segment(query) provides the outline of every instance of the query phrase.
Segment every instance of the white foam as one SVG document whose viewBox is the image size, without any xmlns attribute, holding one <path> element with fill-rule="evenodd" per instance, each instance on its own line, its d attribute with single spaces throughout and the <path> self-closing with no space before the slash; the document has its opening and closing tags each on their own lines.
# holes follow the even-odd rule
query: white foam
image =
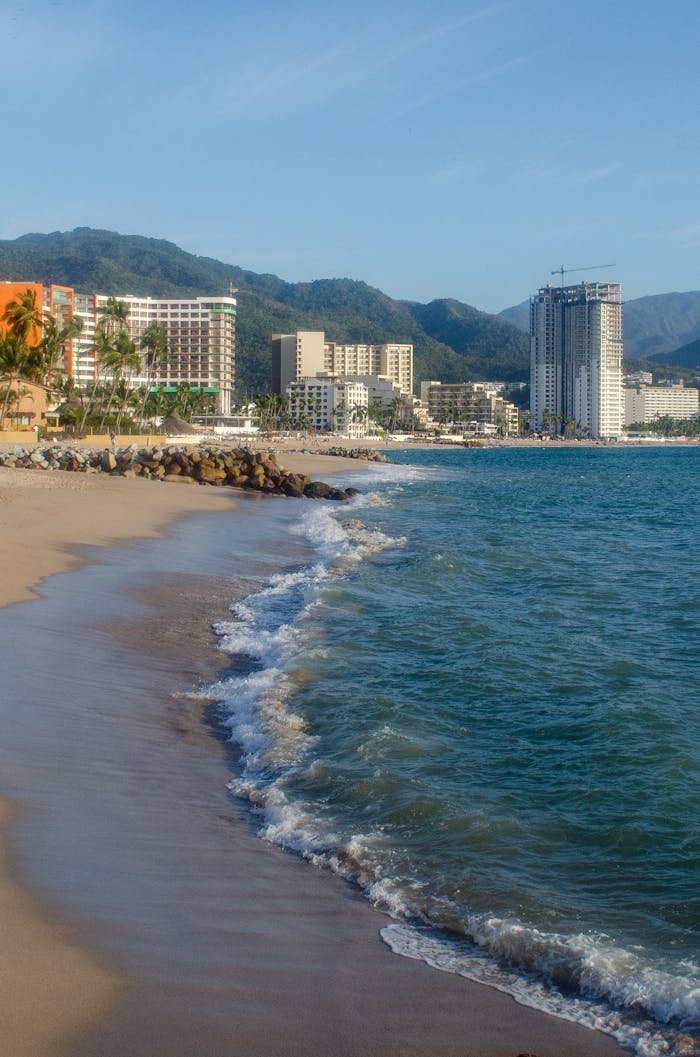
<svg viewBox="0 0 700 1057">
<path fill-rule="evenodd" d="M 347 518 L 347 506 L 343 510 L 344 517 L 342 521 L 338 519 L 337 508 L 318 504 L 308 510 L 292 531 L 307 538 L 322 554 L 325 560 L 341 568 L 349 562 L 361 561 L 380 551 L 405 545 L 405 539 L 392 537 L 376 529 L 369 529 L 356 517 Z"/>
<path fill-rule="evenodd" d="M 581 936 L 568 939 L 493 918 L 484 918 L 480 925 L 477 917 L 471 921 L 475 943 L 444 937 L 438 933 L 406 924 L 391 924 L 380 931 L 383 939 L 395 953 L 423 961 L 437 969 L 458 974 L 509 993 L 520 1003 L 610 1034 L 640 1057 L 671 1057 L 676 1052 L 693 1055 L 692 1042 L 686 1035 L 679 1040 L 677 1030 L 664 1030 L 644 1019 L 644 1013 L 652 1013 L 662 1024 L 675 1020 L 681 1031 L 690 1026 L 680 1014 L 697 1011 L 697 993 L 690 982 L 643 967 L 629 952 L 604 946 L 599 938 Z M 571 986 L 578 985 L 581 997 L 560 991 L 552 982 L 552 976 L 567 969 L 571 972 Z M 613 1005 L 628 1009 L 627 1017 Z M 686 987 L 681 1006 L 677 1002 Z M 675 1049 L 680 1040 L 683 1050 Z"/>
<path fill-rule="evenodd" d="M 393 951 L 503 989 L 525 1004 L 609 1032 L 642 1057 L 673 1054 L 673 1035 L 640 1020 L 640 1013 L 683 1028 L 700 1022 L 700 993 L 689 966 L 686 978 L 650 970 L 639 955 L 616 948 L 602 936 L 563 937 L 494 916 L 471 914 L 432 898 L 417 880 L 401 876 L 392 863 L 392 851 L 382 830 L 342 837 L 327 806 L 287 795 L 292 780 L 327 765 L 315 755 L 318 745 L 290 703 L 296 688 L 293 675 L 296 662 L 308 661 L 309 631 L 306 619 L 318 604 L 318 590 L 335 578 L 347 575 L 353 564 L 386 547 L 400 546 L 404 542 L 367 528 L 361 521 L 322 504 L 310 504 L 296 530 L 312 542 L 323 558 L 319 563 L 271 578 L 265 588 L 232 607 L 232 619 L 216 625 L 223 651 L 248 656 L 261 669 L 221 680 L 206 693 L 220 702 L 231 737 L 241 748 L 241 774 L 230 782 L 230 791 L 248 800 L 261 817 L 260 836 L 298 852 L 311 862 L 328 867 L 359 884 L 373 903 L 403 923 L 388 925 L 381 933 Z M 405 923 L 412 920 L 445 927 L 458 925 L 469 939 L 455 942 Z M 395 739 L 399 733 L 388 724 L 379 734 L 379 742 Z M 562 994 L 553 984 L 564 979 L 573 993 Z M 376 746 L 362 746 L 363 754 L 370 755 Z M 404 481 L 407 467 L 397 467 Z M 616 1012 L 612 1003 L 630 1014 Z"/>
</svg>

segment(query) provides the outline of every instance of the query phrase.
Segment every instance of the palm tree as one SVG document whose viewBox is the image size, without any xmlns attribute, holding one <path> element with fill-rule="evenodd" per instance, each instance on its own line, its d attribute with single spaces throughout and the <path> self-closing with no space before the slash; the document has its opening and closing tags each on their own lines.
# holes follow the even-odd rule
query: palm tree
<svg viewBox="0 0 700 1057">
<path fill-rule="evenodd" d="M 66 344 L 79 336 L 83 328 L 83 320 L 79 317 L 74 317 L 61 328 L 53 316 L 48 315 L 44 322 L 42 337 L 38 347 L 37 368 L 42 380 L 50 386 L 54 373 L 65 373 L 65 348 Z"/>
<path fill-rule="evenodd" d="M 255 394 L 252 401 L 258 413 L 260 425 L 259 427 L 261 432 L 266 432 L 270 431 L 278 426 L 281 413 L 285 408 L 285 397 L 281 394 L 265 392 Z"/>
<path fill-rule="evenodd" d="M 95 378 L 89 398 L 85 406 L 80 426 L 80 432 L 84 431 L 87 419 L 92 411 L 94 405 L 98 387 L 100 383 L 100 368 L 107 368 L 112 360 L 114 353 L 114 347 L 112 339 L 103 322 L 99 323 L 96 329 L 93 351 L 95 366 Z"/>
<path fill-rule="evenodd" d="M 145 392 L 139 414 L 140 421 L 143 425 L 146 402 L 151 388 L 154 375 L 159 367 L 166 362 L 170 354 L 170 349 L 167 336 L 167 331 L 163 323 L 154 320 L 145 328 L 140 341 L 140 348 L 146 351 L 145 355 L 146 369 L 146 381 Z"/>
<path fill-rule="evenodd" d="M 375 426 L 379 426 L 382 424 L 383 406 L 381 400 L 375 398 L 369 400 L 367 408 L 367 417 L 368 423 L 374 423 Z"/>
<path fill-rule="evenodd" d="M 127 323 L 130 311 L 129 306 L 125 301 L 117 299 L 114 295 L 110 295 L 105 306 L 100 312 L 101 319 L 100 324 L 108 334 L 113 335 L 127 329 Z"/>
<path fill-rule="evenodd" d="M 30 288 L 28 288 L 20 298 L 7 304 L 2 316 L 2 320 L 7 323 L 10 333 L 16 336 L 25 345 L 29 344 L 29 339 L 37 332 L 41 332 L 42 324 L 42 315 L 41 306 L 36 305 L 36 292 Z"/>
<path fill-rule="evenodd" d="M 111 353 L 108 357 L 105 365 L 111 373 L 113 381 L 106 406 L 103 411 L 99 429 L 103 429 L 107 416 L 110 414 L 115 393 L 118 385 L 125 375 L 130 378 L 134 371 L 139 369 L 141 362 L 134 343 L 129 337 L 125 330 L 120 330 L 115 337 Z M 117 416 L 116 426 L 120 424 L 121 417 L 121 410 Z"/>
<path fill-rule="evenodd" d="M 6 417 L 12 393 L 12 385 L 22 377 L 26 377 L 28 369 L 28 362 L 29 350 L 23 339 L 16 334 L 17 333 L 12 332 L 0 339 L 0 376 L 6 383 L 0 420 L 0 426 Z"/>
<path fill-rule="evenodd" d="M 174 404 L 173 394 L 166 393 L 162 387 L 153 392 L 148 393 L 147 399 L 148 417 L 162 419 L 172 412 Z"/>
</svg>

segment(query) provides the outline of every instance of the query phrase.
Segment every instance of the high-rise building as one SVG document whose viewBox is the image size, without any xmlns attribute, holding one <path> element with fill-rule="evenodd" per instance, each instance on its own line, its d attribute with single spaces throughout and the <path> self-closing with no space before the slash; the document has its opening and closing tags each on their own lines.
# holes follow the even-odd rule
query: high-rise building
<svg viewBox="0 0 700 1057">
<path fill-rule="evenodd" d="M 169 352 L 165 360 L 158 365 L 151 383 L 158 386 L 187 386 L 210 392 L 216 400 L 216 409 L 219 414 L 230 414 L 234 378 L 236 335 L 236 300 L 234 296 L 183 298 L 162 298 L 127 296 L 116 297 L 128 306 L 127 332 L 138 348 L 141 337 L 150 323 L 158 322 L 165 328 Z M 75 378 L 82 382 L 96 370 L 93 340 L 97 323 L 109 300 L 103 293 L 82 298 L 79 294 L 76 299 L 76 314 L 84 317 L 84 328 L 74 356 Z M 145 372 L 143 377 L 131 379 L 134 384 L 145 384 Z"/>
<path fill-rule="evenodd" d="M 236 299 L 232 295 L 189 298 L 157 298 L 116 295 L 116 300 L 124 302 L 129 310 L 124 327 L 140 353 L 140 340 L 149 323 L 162 323 L 167 337 L 169 353 L 150 378 L 145 367 L 126 378 L 130 385 L 183 386 L 204 390 L 215 398 L 218 414 L 230 414 L 235 375 L 236 328 Z M 51 315 L 62 330 L 74 316 L 82 321 L 83 328 L 79 337 L 66 341 L 60 369 L 74 378 L 79 386 L 85 387 L 93 384 L 99 376 L 111 378 L 110 369 L 98 363 L 95 348 L 96 331 L 110 297 L 104 294 L 79 294 L 69 287 L 29 282 L 1 282 L 0 287 L 0 316 L 7 305 L 31 290 L 44 321 Z M 37 344 L 42 336 L 36 327 L 29 339 L 29 345 Z"/>
<path fill-rule="evenodd" d="M 343 344 L 325 341 L 324 331 L 299 331 L 294 334 L 273 334 L 272 339 L 272 387 L 275 392 L 285 392 L 288 384 L 306 377 L 314 377 L 321 372 L 326 372 L 334 376 L 353 376 L 360 375 L 387 376 L 398 385 L 403 393 L 411 394 L 413 386 L 413 345 L 405 343 L 355 344 Z"/>
<path fill-rule="evenodd" d="M 541 289 L 531 300 L 531 408 L 533 428 L 562 432 L 572 429 L 595 438 L 615 438 L 621 435 L 624 423 L 622 381 L 622 301 L 620 284 L 608 282 L 585 282 L 574 286 L 560 287 L 549 285 Z"/>
<path fill-rule="evenodd" d="M 625 403 L 625 422 L 627 426 L 636 423 L 653 423 L 655 419 L 666 416 L 681 420 L 696 418 L 700 410 L 699 393 L 697 386 L 687 388 L 680 384 L 665 386 L 655 386 L 639 383 L 626 386 L 624 391 Z"/>
</svg>

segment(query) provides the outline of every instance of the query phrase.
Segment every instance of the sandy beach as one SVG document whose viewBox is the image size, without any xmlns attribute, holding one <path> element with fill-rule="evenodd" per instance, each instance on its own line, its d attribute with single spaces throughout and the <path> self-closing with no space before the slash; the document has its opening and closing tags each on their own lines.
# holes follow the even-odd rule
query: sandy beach
<svg viewBox="0 0 700 1057">
<path fill-rule="evenodd" d="M 186 487 L 100 476 L 0 469 L 0 526 L 4 547 L 0 618 L 9 661 L 6 677 L 7 781 L 0 819 L 5 836 L 0 863 L 5 929 L 0 968 L 4 997 L 1 1027 L 5 1052 L 14 1057 L 335 1057 L 607 1057 L 624 1052 L 608 1037 L 519 1005 L 502 993 L 392 954 L 377 935 L 388 919 L 373 909 L 350 885 L 257 838 L 246 807 L 232 800 L 226 789 L 236 752 L 216 731 L 207 704 L 185 695 L 193 685 L 212 680 L 222 664 L 209 626 L 263 569 L 269 569 L 273 523 L 287 500 L 237 496 L 234 490 Z M 358 461 L 284 452 L 284 466 L 322 478 L 362 468 Z M 197 541 L 187 526 L 212 524 L 213 516 L 230 531 L 232 559 L 223 572 L 216 566 L 226 552 L 212 527 L 205 559 L 193 561 Z"/>
</svg>

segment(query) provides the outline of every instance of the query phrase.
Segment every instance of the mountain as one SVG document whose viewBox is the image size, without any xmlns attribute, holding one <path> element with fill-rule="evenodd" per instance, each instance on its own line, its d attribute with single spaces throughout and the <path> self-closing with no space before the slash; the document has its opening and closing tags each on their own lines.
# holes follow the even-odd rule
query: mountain
<svg viewBox="0 0 700 1057">
<path fill-rule="evenodd" d="M 529 333 L 530 323 L 530 301 L 528 299 L 518 304 L 505 309 L 498 313 L 498 318 L 505 320 L 524 332 Z"/>
<path fill-rule="evenodd" d="M 488 314 L 453 299 L 434 300 L 426 305 L 414 302 L 407 305 L 412 316 L 431 337 L 456 351 L 461 356 L 468 358 L 474 377 L 513 381 L 526 380 L 529 375 L 529 338 L 525 338 L 511 323 L 501 321 Z"/>
<path fill-rule="evenodd" d="M 646 296 L 625 302 L 624 309 L 624 346 L 626 359 L 651 360 L 661 363 L 684 364 L 668 355 L 700 338 L 700 291 L 690 291 Z M 527 332 L 529 328 L 529 300 L 499 312 L 498 317 Z"/>
<path fill-rule="evenodd" d="M 661 364 L 669 364 L 686 368 L 696 372 L 700 372 L 700 338 L 699 338 L 672 352 L 658 355 L 654 357 L 654 362 Z"/>
<path fill-rule="evenodd" d="M 625 303 L 624 318 L 625 349 L 632 356 L 663 362 L 679 363 L 678 359 L 670 360 L 665 356 L 700 338 L 700 291 L 689 291 L 647 296 Z"/>
<path fill-rule="evenodd" d="M 413 342 L 414 348 L 415 379 L 439 378 L 447 382 L 484 379 L 527 380 L 529 369 L 528 339 L 516 328 L 498 318 L 454 300 L 438 300 L 426 305 L 394 299 L 361 281 L 329 278 L 308 283 L 289 283 L 274 275 L 260 274 L 210 258 L 190 254 L 168 241 L 79 227 L 73 231 L 24 235 L 14 240 L 0 241 L 0 278 L 49 282 L 73 286 L 77 291 L 174 297 L 227 292 L 231 283 L 236 287 L 239 305 L 237 367 L 239 392 L 268 388 L 270 377 L 270 334 L 301 329 L 324 330 L 330 341 Z"/>
</svg>

